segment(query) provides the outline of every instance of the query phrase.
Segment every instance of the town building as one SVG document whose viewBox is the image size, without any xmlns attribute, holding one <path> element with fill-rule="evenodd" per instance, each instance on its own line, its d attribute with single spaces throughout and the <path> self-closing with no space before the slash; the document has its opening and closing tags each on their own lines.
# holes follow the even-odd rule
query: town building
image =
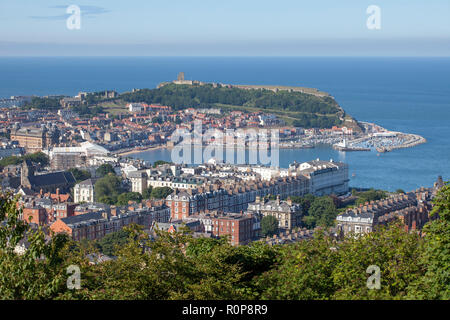
<svg viewBox="0 0 450 320">
<path fill-rule="evenodd" d="M 24 148 L 30 152 L 34 152 L 41 151 L 51 146 L 57 142 L 58 134 L 56 130 L 50 130 L 45 126 L 38 128 L 30 127 L 22 128 L 18 129 L 18 128 L 12 130 L 10 140 L 13 141 L 18 141 L 20 147 Z"/>
<path fill-rule="evenodd" d="M 254 203 L 250 203 L 248 206 L 247 212 L 263 217 L 268 216 L 273 216 L 278 220 L 280 230 L 290 230 L 294 228 L 301 227 L 302 217 L 303 216 L 301 205 L 292 203 L 290 198 L 286 201 L 281 201 L 278 195 L 276 200 L 272 200 L 270 201 L 260 197 L 256 197 L 256 201 Z"/>
<path fill-rule="evenodd" d="M 289 166 L 289 170 L 297 170 L 298 173 L 306 177 L 310 180 L 309 185 L 309 190 L 312 195 L 320 196 L 333 194 L 340 195 L 345 194 L 349 191 L 348 164 L 341 162 L 334 162 L 333 160 L 327 161 L 322 161 L 319 159 L 306 162 L 300 164 L 294 163 Z"/>
<path fill-rule="evenodd" d="M 27 160 L 23 162 L 21 172 L 21 187 L 26 188 L 35 192 L 54 192 L 58 189 L 63 192 L 68 190 L 73 187 L 76 181 L 72 173 L 70 172 L 56 172 L 41 174 L 36 175 L 34 166 L 32 165 L 31 161 Z"/>
<path fill-rule="evenodd" d="M 109 233 L 120 231 L 124 227 L 133 224 L 141 225 L 146 229 L 150 228 L 154 222 L 159 222 L 164 223 L 168 221 L 170 212 L 167 207 L 153 207 L 131 211 L 119 212 L 115 210 L 107 211 L 98 210 L 57 220 L 49 228 L 56 233 L 65 233 L 77 241 L 85 239 L 90 240 L 97 240 L 102 238 Z"/>
<path fill-rule="evenodd" d="M 212 226 L 212 236 L 219 237 L 228 236 L 231 244 L 235 246 L 240 245 L 245 245 L 256 239 L 259 235 L 259 230 L 255 230 L 254 226 L 255 222 L 255 217 L 251 214 L 228 213 L 228 214 L 215 213 L 211 216 Z"/>
<path fill-rule="evenodd" d="M 404 194 L 395 194 L 386 199 L 368 202 L 358 207 L 349 209 L 345 212 L 337 217 L 337 226 L 339 235 L 358 234 L 363 234 L 373 232 L 378 225 L 387 225 L 397 220 L 401 221 L 406 230 L 421 230 L 425 224 L 430 220 L 429 214 L 432 208 L 432 200 L 436 192 L 436 187 L 432 188 L 423 188 Z"/>
<path fill-rule="evenodd" d="M 75 185 L 74 190 L 74 201 L 75 203 L 86 202 L 93 203 L 95 198 L 94 187 L 95 183 L 95 179 L 87 179 Z"/>
<path fill-rule="evenodd" d="M 110 152 L 102 147 L 87 141 L 79 144 L 79 146 L 69 147 L 55 147 L 51 149 L 48 153 L 50 160 L 51 168 L 55 170 L 67 170 L 71 168 L 79 167 L 83 167 L 88 165 L 88 160 L 96 156 L 105 156 Z"/>
</svg>

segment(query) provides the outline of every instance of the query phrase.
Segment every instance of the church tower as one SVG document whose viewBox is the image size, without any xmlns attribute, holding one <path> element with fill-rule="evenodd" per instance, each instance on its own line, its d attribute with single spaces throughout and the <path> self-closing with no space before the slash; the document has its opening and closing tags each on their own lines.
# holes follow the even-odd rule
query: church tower
<svg viewBox="0 0 450 320">
<path fill-rule="evenodd" d="M 31 162 L 30 160 L 26 160 L 22 163 L 21 172 L 21 186 L 29 188 L 31 188 L 31 184 L 29 180 L 29 177 L 34 176 L 34 167 Z"/>
</svg>

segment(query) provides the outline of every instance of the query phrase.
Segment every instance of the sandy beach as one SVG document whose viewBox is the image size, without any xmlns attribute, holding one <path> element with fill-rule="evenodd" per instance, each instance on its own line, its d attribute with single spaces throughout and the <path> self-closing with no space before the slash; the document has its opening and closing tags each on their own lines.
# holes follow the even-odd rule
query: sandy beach
<svg viewBox="0 0 450 320">
<path fill-rule="evenodd" d="M 131 149 L 129 148 L 125 149 L 121 149 L 124 151 L 119 150 L 113 153 L 119 156 L 127 156 L 127 155 L 139 153 L 148 151 L 153 150 L 161 149 L 165 148 L 169 149 L 170 148 L 165 145 L 161 145 L 157 146 L 151 146 L 141 149 Z"/>
</svg>

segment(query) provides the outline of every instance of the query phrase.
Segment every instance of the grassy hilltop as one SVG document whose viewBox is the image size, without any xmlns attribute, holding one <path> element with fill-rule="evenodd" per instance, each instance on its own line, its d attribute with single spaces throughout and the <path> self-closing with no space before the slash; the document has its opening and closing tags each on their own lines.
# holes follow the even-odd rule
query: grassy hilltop
<svg viewBox="0 0 450 320">
<path fill-rule="evenodd" d="M 123 100 L 129 102 L 136 102 L 157 103 L 170 106 L 176 110 L 188 108 L 206 108 L 217 107 L 230 110 L 239 110 L 251 112 L 260 111 L 275 114 L 291 125 L 307 128 L 329 128 L 335 125 L 342 125 L 346 119 L 352 120 L 330 95 L 312 89 L 307 93 L 294 88 L 266 86 L 261 87 L 253 86 L 229 86 L 208 84 L 198 85 L 181 85 L 169 83 L 154 89 L 144 89 L 133 92 L 125 93 L 119 97 Z M 348 121 L 347 126 L 356 126 L 352 122 Z"/>
</svg>

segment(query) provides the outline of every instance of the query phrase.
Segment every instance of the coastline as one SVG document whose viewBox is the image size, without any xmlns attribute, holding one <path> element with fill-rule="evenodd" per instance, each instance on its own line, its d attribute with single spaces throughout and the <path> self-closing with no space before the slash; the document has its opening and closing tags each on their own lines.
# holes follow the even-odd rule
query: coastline
<svg viewBox="0 0 450 320">
<path fill-rule="evenodd" d="M 115 150 L 117 151 L 112 152 L 112 154 L 119 156 L 127 156 L 127 155 L 140 153 L 153 150 L 162 149 L 170 149 L 170 147 L 168 147 L 165 145 L 157 145 L 159 146 L 154 146 L 146 147 L 142 149 L 136 149 L 130 148 Z"/>
<path fill-rule="evenodd" d="M 394 133 L 401 135 L 408 138 L 402 144 L 386 147 L 384 147 L 385 151 L 380 152 L 389 152 L 398 149 L 409 148 L 428 142 L 425 138 L 421 136 L 416 134 L 412 134 L 397 132 Z M 167 149 L 169 150 L 173 148 L 166 145 L 159 145 L 157 146 L 151 146 L 143 148 L 138 149 L 128 148 L 115 151 L 113 154 L 120 156 L 127 156 L 133 154 L 137 154 L 153 150 L 163 149 Z M 320 142 L 306 145 L 299 145 L 279 144 L 279 149 L 313 149 L 319 144 L 324 144 L 329 145 L 330 148 L 339 149 L 332 143 L 324 143 Z M 221 147 L 225 150 L 230 149 L 259 150 L 259 146 L 255 147 L 246 145 L 245 147 L 235 145 L 231 147 L 225 144 L 223 145 L 218 145 L 213 147 Z M 369 148 L 365 148 L 349 147 L 348 150 L 341 149 L 340 151 L 373 151 Z M 370 137 L 363 137 L 349 142 L 364 141 Z M 213 146 L 214 145 L 206 144 L 201 147 Z M 194 148 L 200 145 L 193 145 Z M 378 148 L 373 148 L 378 150 L 379 152 Z M 268 149 L 271 150 L 270 146 Z"/>
</svg>

